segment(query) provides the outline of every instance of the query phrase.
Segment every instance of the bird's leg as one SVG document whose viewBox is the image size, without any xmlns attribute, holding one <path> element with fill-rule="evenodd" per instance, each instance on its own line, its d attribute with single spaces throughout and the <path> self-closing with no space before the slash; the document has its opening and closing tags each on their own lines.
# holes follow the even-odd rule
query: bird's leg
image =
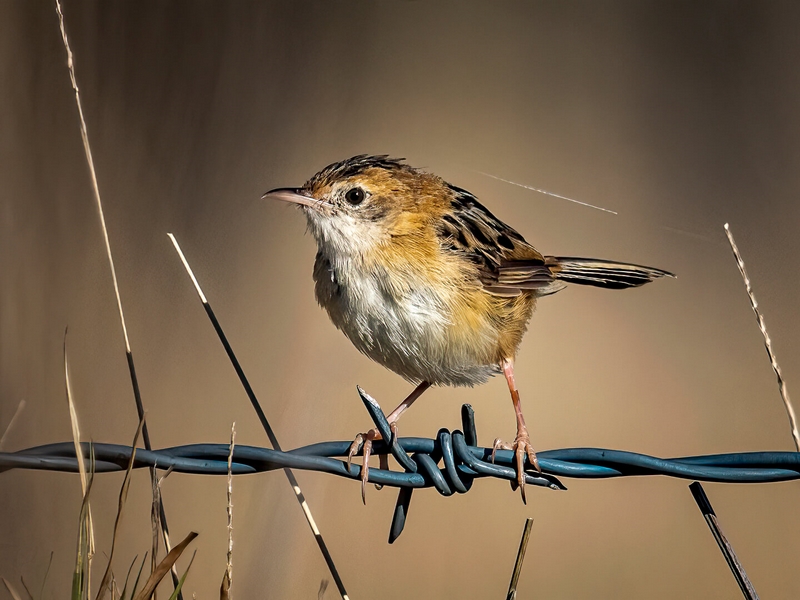
<svg viewBox="0 0 800 600">
<path fill-rule="evenodd" d="M 348 451 L 347 464 L 349 470 L 352 458 L 362 450 L 363 458 L 361 473 L 361 488 L 362 500 L 365 504 L 365 488 L 368 478 L 369 467 L 368 463 L 371 453 L 373 441 L 382 439 L 382 435 L 375 427 L 366 432 L 357 434 Z M 397 422 L 402 414 L 432 385 L 427 382 L 421 382 L 387 417 L 393 439 L 397 439 Z M 388 460 L 381 454 L 381 468 L 388 468 Z M 386 442 L 391 443 L 391 439 Z"/>
<path fill-rule="evenodd" d="M 498 439 L 494 440 L 492 455 L 492 462 L 494 462 L 494 457 L 497 449 L 513 450 L 515 454 L 517 477 L 517 484 L 520 488 L 523 502 L 526 502 L 525 491 L 525 476 L 524 465 L 526 454 L 530 463 L 537 471 L 541 472 L 537 457 L 531 443 L 521 407 L 520 396 L 515 384 L 512 359 L 504 359 L 501 366 L 509 387 L 517 421 L 517 433 L 513 444 L 507 444 Z"/>
</svg>

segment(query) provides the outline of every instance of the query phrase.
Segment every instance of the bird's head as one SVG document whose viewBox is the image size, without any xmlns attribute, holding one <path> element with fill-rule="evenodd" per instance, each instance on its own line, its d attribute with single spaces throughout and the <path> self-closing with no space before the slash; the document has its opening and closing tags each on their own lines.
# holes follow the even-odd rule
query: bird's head
<svg viewBox="0 0 800 600">
<path fill-rule="evenodd" d="M 262 198 L 283 200 L 299 205 L 307 217 L 309 228 L 316 239 L 320 250 L 343 256 L 368 253 L 372 250 L 415 238 L 424 237 L 441 215 L 449 197 L 446 183 L 438 177 L 406 165 L 401 160 L 380 156 L 359 155 L 344 161 L 329 165 L 313 176 L 301 188 L 279 188 L 266 193 Z"/>
</svg>

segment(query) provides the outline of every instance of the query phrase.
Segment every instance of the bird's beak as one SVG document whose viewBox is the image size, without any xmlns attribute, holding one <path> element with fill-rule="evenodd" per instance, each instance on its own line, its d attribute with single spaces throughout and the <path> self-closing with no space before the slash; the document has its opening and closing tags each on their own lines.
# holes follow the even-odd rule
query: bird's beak
<svg viewBox="0 0 800 600">
<path fill-rule="evenodd" d="M 302 189 L 298 188 L 276 188 L 262 195 L 261 199 L 274 199 L 297 204 L 314 208 L 318 208 L 322 205 L 328 205 L 326 201 L 310 197 L 304 194 Z"/>
</svg>

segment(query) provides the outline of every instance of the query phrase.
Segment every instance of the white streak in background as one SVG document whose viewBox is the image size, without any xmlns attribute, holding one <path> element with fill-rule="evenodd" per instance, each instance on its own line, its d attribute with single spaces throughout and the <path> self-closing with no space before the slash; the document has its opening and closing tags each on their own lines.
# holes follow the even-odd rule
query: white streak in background
<svg viewBox="0 0 800 600">
<path fill-rule="evenodd" d="M 568 201 L 579 205 L 598 210 L 615 215 L 619 214 L 615 211 L 597 206 L 584 202 L 547 191 L 542 189 L 522 184 L 509 180 L 481 171 L 476 171 L 485 176 L 513 185 L 526 189 Z"/>
<path fill-rule="evenodd" d="M 1 452 L 9 434 L 16 422 L 19 416 L 23 411 L 26 405 L 26 402 L 23 398 L 20 402 L 5 431 L 0 439 L 0 450 Z"/>
<path fill-rule="evenodd" d="M 661 226 L 661 229 L 698 240 L 712 243 L 716 245 L 724 246 L 724 244 L 715 236 L 708 235 L 687 230 L 668 226 Z"/>
<path fill-rule="evenodd" d="M 75 73 L 73 56 L 69 44 L 60 0 L 55 0 L 63 43 L 67 54 L 67 64 L 73 89 L 74 89 L 80 124 L 80 129 L 85 153 L 90 173 L 92 186 L 100 219 L 105 246 L 109 263 L 126 349 L 129 354 L 131 350 L 118 286 L 117 278 L 108 235 L 92 154 L 89 142 L 86 124 L 84 117 L 80 95 Z"/>
<path fill-rule="evenodd" d="M 724 229 L 746 288 L 752 309 L 756 316 L 759 329 L 764 339 L 765 346 L 772 368 L 776 375 L 779 387 L 780 394 L 789 418 L 792 436 L 797 450 L 800 453 L 800 434 L 798 430 L 796 416 L 788 394 L 788 390 L 780 368 L 772 348 L 771 340 L 768 334 L 763 317 L 759 310 L 743 260 L 736 245 L 728 224 L 726 222 Z"/>
</svg>

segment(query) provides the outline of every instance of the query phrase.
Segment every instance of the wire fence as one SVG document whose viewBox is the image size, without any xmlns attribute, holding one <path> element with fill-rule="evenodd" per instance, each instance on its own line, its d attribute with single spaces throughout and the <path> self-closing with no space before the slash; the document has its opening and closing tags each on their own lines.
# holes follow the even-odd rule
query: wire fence
<svg viewBox="0 0 800 600">
<path fill-rule="evenodd" d="M 413 489 L 433 488 L 444 496 L 468 492 L 476 479 L 491 477 L 516 483 L 513 451 L 498 450 L 492 463 L 492 448 L 478 446 L 474 412 L 470 405 L 461 406 L 462 430 L 440 429 L 435 438 L 405 437 L 392 439 L 384 413 L 371 397 L 359 389 L 363 401 L 377 427 L 390 442 L 377 441 L 373 449 L 373 454 L 392 454 L 402 469 L 369 468 L 368 481 L 377 485 L 400 488 L 388 541 L 393 542 L 403 530 Z M 593 479 L 632 476 L 659 475 L 710 482 L 739 483 L 763 483 L 800 479 L 800 452 L 747 452 L 673 458 L 662 458 L 626 451 L 596 448 L 569 448 L 538 452 L 542 474 L 526 466 L 525 483 L 555 490 L 567 489 L 558 477 Z M 288 468 L 322 472 L 356 480 L 360 477 L 361 465 L 346 463 L 350 441 L 333 441 L 318 443 L 287 451 L 238 444 L 232 454 L 231 471 L 234 475 L 255 474 Z M 176 472 L 209 475 L 228 475 L 229 444 L 191 444 L 155 450 L 136 448 L 134 468 L 171 469 Z M 79 472 L 74 442 L 61 442 L 0 454 L 0 472 L 18 469 Z M 93 456 L 95 473 L 126 471 L 132 450 L 131 446 L 103 443 L 82 443 L 82 450 L 86 457 Z"/>
</svg>

